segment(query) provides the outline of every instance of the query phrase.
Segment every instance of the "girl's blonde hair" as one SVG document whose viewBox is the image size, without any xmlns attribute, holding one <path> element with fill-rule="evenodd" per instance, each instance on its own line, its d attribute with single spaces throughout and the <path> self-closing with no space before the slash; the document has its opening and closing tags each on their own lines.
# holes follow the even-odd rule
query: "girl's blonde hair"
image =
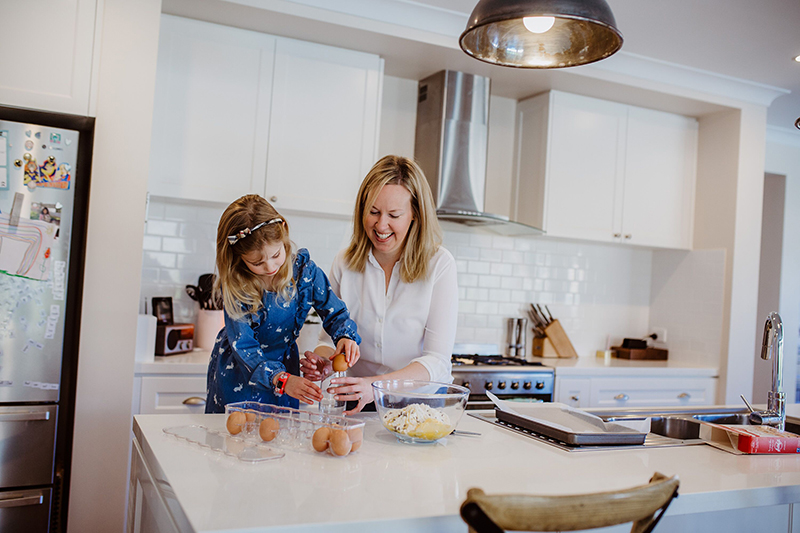
<svg viewBox="0 0 800 533">
<path fill-rule="evenodd" d="M 373 206 L 379 193 L 386 184 L 394 184 L 404 186 L 411 194 L 412 220 L 399 260 L 401 280 L 406 283 L 412 283 L 421 279 L 426 279 L 429 273 L 429 262 L 437 251 L 442 242 L 442 231 L 438 221 L 432 193 L 423 172 L 413 160 L 401 156 L 389 155 L 380 159 L 372 168 L 362 182 L 357 197 L 354 215 L 353 232 L 350 243 L 345 252 L 345 259 L 349 269 L 363 273 L 372 244 L 366 230 L 366 218 Z"/>
<path fill-rule="evenodd" d="M 255 250 L 262 250 L 266 244 L 282 243 L 285 250 L 286 260 L 272 279 L 274 290 L 286 301 L 292 300 L 295 293 L 295 282 L 293 278 L 292 244 L 289 238 L 289 230 L 285 220 L 268 201 L 257 195 L 251 194 L 242 197 L 230 204 L 223 213 L 218 224 L 216 248 L 216 265 L 218 273 L 215 288 L 217 292 L 221 291 L 225 310 L 232 319 L 239 319 L 249 313 L 255 313 L 261 308 L 263 293 L 266 287 L 263 281 L 249 270 L 241 257 Z M 267 222 L 262 226 L 251 233 L 248 231 L 260 224 Z M 238 235 L 238 239 L 233 244 L 229 238 Z"/>
</svg>

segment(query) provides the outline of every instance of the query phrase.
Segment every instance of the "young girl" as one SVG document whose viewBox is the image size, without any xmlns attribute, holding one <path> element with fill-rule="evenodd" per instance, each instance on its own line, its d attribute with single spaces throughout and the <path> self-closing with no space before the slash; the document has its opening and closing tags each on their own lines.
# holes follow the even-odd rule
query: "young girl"
<svg viewBox="0 0 800 533">
<path fill-rule="evenodd" d="M 218 335 L 210 359 L 207 382 L 208 393 L 206 413 L 221 413 L 228 402 L 255 401 L 297 408 L 300 401 L 310 404 L 323 398 L 319 386 L 299 376 L 299 356 L 296 340 L 312 306 L 323 319 L 323 327 L 337 343 L 337 353 L 345 353 L 349 366 L 358 359 L 360 338 L 345 305 L 332 291 L 325 273 L 316 266 L 305 249 L 300 249 L 294 256 L 286 222 L 269 203 L 258 195 L 246 195 L 235 201 L 225 210 L 218 225 L 216 258 L 218 274 L 217 290 L 221 291 L 224 304 L 225 327 Z"/>
</svg>

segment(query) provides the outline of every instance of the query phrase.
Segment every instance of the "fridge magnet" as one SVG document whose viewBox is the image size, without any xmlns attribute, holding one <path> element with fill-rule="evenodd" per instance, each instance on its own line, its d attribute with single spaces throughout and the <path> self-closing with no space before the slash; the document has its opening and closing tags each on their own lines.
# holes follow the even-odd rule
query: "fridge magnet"
<svg viewBox="0 0 800 533">
<path fill-rule="evenodd" d="M 32 202 L 31 205 L 30 219 L 51 223 L 56 225 L 60 225 L 61 219 L 61 212 L 62 204 L 58 203 L 46 203 Z"/>
<path fill-rule="evenodd" d="M 61 301 L 65 299 L 66 261 L 54 261 L 53 270 L 53 275 L 52 296 L 54 300 Z M 53 312 L 53 308 L 59 306 L 51 306 L 51 317 Z M 55 312 L 58 312 L 57 308 Z"/>
<path fill-rule="evenodd" d="M 14 276 L 18 276 L 40 281 L 47 280 L 49 272 L 50 258 L 45 256 L 48 250 L 53 247 L 55 235 L 58 228 L 56 225 L 36 220 L 27 220 L 21 219 L 15 228 L 11 227 L 9 215 L 0 215 L 0 270 Z"/>
<path fill-rule="evenodd" d="M 50 136 L 50 142 L 56 144 L 60 144 L 61 142 L 61 134 L 59 133 L 51 133 Z"/>
<path fill-rule="evenodd" d="M 65 143 L 68 147 L 69 146 L 72 144 L 72 139 L 68 138 L 65 139 Z"/>
<path fill-rule="evenodd" d="M 41 132 L 36 132 L 34 135 L 35 138 L 37 139 L 41 139 Z"/>
<path fill-rule="evenodd" d="M 32 133 L 32 131 L 31 130 L 27 130 L 26 129 L 25 134 L 29 139 L 31 137 Z"/>
<path fill-rule="evenodd" d="M 57 305 L 50 305 L 50 314 L 47 320 L 47 326 L 46 324 L 44 339 L 52 339 L 54 338 L 60 315 L 60 307 Z"/>
<path fill-rule="evenodd" d="M 26 150 L 30 151 L 31 150 L 34 148 L 34 144 L 33 141 L 29 140 L 26 140 L 24 144 Z"/>
</svg>

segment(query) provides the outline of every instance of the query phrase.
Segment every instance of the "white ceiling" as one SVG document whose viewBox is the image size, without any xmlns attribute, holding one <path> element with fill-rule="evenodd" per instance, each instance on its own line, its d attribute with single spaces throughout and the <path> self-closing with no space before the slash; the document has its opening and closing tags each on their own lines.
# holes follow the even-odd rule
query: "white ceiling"
<svg viewBox="0 0 800 533">
<path fill-rule="evenodd" d="M 768 111 L 768 124 L 791 129 L 800 114 L 800 64 L 792 59 L 800 53 L 800 0 L 608 0 L 625 41 L 621 51 L 792 91 L 775 99 Z M 385 60 L 386 75 L 419 80 L 443 68 L 487 76 L 492 79 L 492 94 L 518 99 L 551 89 L 558 89 L 695 116 L 719 110 L 718 106 L 641 90 L 626 93 L 626 86 L 596 80 L 587 86 L 585 77 L 573 75 L 576 69 L 531 70 L 500 67 L 476 61 L 459 50 L 456 43 L 438 46 L 345 25 L 329 24 L 319 20 L 263 9 L 268 5 L 279 5 L 277 0 L 163 0 L 163 12 L 238 27 L 380 54 Z M 455 13 L 466 21 L 478 0 L 395 0 L 402 4 L 420 4 Z M 325 5 L 318 0 L 292 0 L 288 3 Z"/>
<path fill-rule="evenodd" d="M 622 50 L 648 57 L 789 90 L 791 94 L 778 97 L 768 110 L 768 124 L 781 127 L 791 127 L 800 115 L 800 63 L 793 61 L 794 57 L 800 55 L 800 0 L 607 0 L 625 40 Z M 468 14 L 474 9 L 477 0 L 414 0 L 419 3 Z"/>
</svg>

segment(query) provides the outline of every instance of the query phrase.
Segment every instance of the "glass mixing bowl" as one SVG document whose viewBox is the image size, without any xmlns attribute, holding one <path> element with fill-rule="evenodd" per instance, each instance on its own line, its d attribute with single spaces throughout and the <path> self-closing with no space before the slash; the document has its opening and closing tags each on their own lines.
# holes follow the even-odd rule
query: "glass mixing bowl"
<svg viewBox="0 0 800 533">
<path fill-rule="evenodd" d="M 406 380 L 381 380 L 372 383 L 376 408 L 384 427 L 395 435 L 400 441 L 408 443 L 433 443 L 450 434 L 456 427 L 464 411 L 469 393 L 469 389 L 457 385 L 428 381 Z"/>
</svg>

